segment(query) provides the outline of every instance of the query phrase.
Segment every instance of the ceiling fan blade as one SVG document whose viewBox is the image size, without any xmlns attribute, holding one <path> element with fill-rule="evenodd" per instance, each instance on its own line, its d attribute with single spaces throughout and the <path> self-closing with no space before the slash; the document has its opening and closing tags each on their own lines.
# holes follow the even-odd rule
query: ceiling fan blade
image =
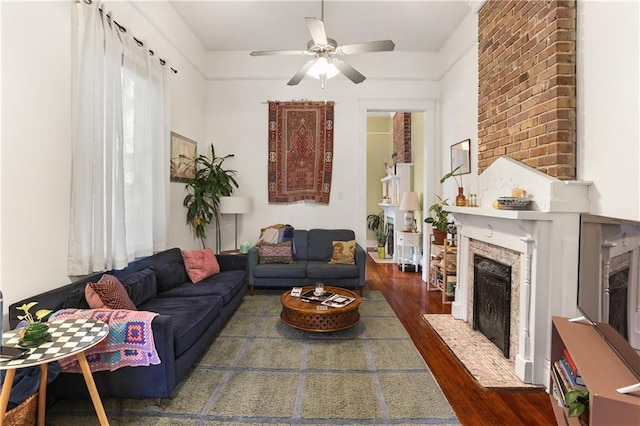
<svg viewBox="0 0 640 426">
<path fill-rule="evenodd" d="M 309 69 L 315 62 L 314 58 L 303 65 L 289 81 L 287 85 L 291 86 L 296 85 L 305 77 L 306 73 Z"/>
<path fill-rule="evenodd" d="M 327 45 L 328 43 L 323 21 L 316 18 L 310 17 L 306 17 L 305 19 L 308 29 L 315 44 L 320 45 Z"/>
<path fill-rule="evenodd" d="M 257 56 L 278 55 L 286 55 L 301 56 L 311 54 L 307 51 L 295 50 L 268 50 L 266 51 L 254 51 L 250 52 L 250 56 Z"/>
<path fill-rule="evenodd" d="M 373 52 L 389 51 L 393 51 L 396 45 L 390 40 L 378 40 L 380 41 L 375 41 L 353 44 L 346 45 L 337 47 L 336 53 L 344 55 Z"/>
<path fill-rule="evenodd" d="M 356 84 L 360 83 L 367 78 L 350 65 L 340 59 L 334 58 L 333 63 L 339 71 L 354 83 Z"/>
</svg>

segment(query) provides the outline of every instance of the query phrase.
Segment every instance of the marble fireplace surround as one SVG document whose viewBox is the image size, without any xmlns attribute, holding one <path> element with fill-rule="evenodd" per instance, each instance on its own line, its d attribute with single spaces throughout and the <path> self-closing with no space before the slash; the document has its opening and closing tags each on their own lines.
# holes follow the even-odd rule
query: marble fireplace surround
<svg viewBox="0 0 640 426">
<path fill-rule="evenodd" d="M 509 253 L 518 273 L 512 276 L 512 285 L 519 289 L 512 294 L 512 313 L 511 324 L 512 358 L 515 363 L 515 373 L 523 382 L 548 386 L 552 316 L 575 317 L 578 313 L 576 305 L 578 259 L 579 213 L 589 211 L 588 189 L 590 182 L 562 181 L 538 171 L 510 158 L 500 157 L 479 176 L 480 207 L 449 207 L 457 225 L 458 239 L 458 282 L 451 315 L 472 325 L 473 283 L 473 252 L 494 253 L 500 258 L 501 248 Z M 495 210 L 492 205 L 499 196 L 511 196 L 511 189 L 516 187 L 525 189 L 532 202 L 529 210 Z"/>
</svg>

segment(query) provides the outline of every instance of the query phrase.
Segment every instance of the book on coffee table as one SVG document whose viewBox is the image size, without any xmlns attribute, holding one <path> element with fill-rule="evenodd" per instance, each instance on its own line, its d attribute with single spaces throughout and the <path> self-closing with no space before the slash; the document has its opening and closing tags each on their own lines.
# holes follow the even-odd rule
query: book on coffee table
<svg viewBox="0 0 640 426">
<path fill-rule="evenodd" d="M 326 291 L 320 296 L 316 296 L 314 292 L 314 290 L 309 290 L 301 295 L 301 300 L 308 302 L 322 302 L 328 299 L 333 296 L 334 296 L 334 292 L 326 292 Z"/>
<path fill-rule="evenodd" d="M 340 308 L 346 306 L 356 299 L 351 297 L 335 294 L 334 295 L 325 300 L 321 302 L 321 304 L 332 307 Z"/>
</svg>

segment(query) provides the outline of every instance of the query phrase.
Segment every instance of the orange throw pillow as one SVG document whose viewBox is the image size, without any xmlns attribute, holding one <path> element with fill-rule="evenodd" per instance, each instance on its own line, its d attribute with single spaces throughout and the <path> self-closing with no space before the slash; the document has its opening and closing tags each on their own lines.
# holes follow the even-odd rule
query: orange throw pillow
<svg viewBox="0 0 640 426">
<path fill-rule="evenodd" d="M 202 250 L 186 251 L 182 251 L 184 261 L 186 270 L 192 282 L 195 283 L 199 282 L 211 276 L 220 272 L 220 268 L 216 256 L 210 248 Z"/>
<path fill-rule="evenodd" d="M 129 297 L 127 292 L 123 285 L 116 277 L 109 274 L 104 274 L 97 283 L 88 283 L 85 288 L 85 297 L 91 309 L 102 309 L 100 308 L 116 309 L 137 310 L 136 307 Z"/>
</svg>

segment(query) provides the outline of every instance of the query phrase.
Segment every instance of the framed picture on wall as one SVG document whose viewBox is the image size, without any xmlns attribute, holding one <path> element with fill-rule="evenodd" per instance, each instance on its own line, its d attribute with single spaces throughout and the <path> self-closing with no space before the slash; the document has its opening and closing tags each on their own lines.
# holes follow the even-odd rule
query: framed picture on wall
<svg viewBox="0 0 640 426">
<path fill-rule="evenodd" d="M 170 172 L 170 182 L 188 182 L 195 178 L 197 151 L 197 142 L 184 137 L 171 131 L 171 149 Z"/>
<path fill-rule="evenodd" d="M 451 169 L 452 171 L 459 168 L 455 175 L 467 174 L 471 173 L 470 156 L 470 138 L 462 141 L 451 146 Z"/>
</svg>

